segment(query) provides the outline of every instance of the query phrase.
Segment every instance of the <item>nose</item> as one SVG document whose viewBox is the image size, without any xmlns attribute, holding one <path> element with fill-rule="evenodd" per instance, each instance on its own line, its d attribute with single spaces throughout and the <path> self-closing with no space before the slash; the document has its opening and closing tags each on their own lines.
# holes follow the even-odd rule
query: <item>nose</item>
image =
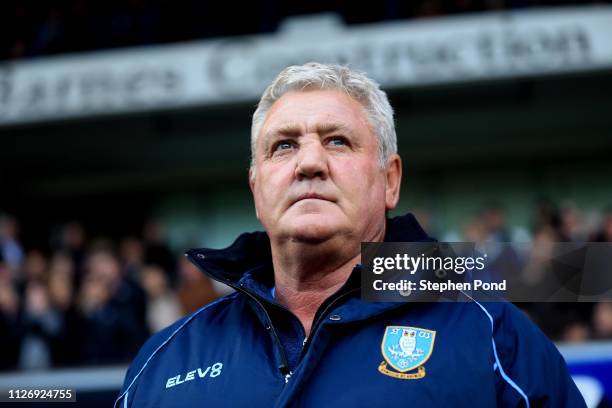
<svg viewBox="0 0 612 408">
<path fill-rule="evenodd" d="M 325 179 L 328 177 L 329 173 L 327 152 L 326 151 L 317 138 L 317 140 L 303 144 L 300 148 L 297 156 L 297 160 L 295 172 L 296 178 L 299 180 L 316 178 Z"/>
</svg>

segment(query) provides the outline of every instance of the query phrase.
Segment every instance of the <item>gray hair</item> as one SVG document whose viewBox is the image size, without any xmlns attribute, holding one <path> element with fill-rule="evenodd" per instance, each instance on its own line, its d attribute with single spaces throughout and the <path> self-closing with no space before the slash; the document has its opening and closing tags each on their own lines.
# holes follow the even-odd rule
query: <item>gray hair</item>
<svg viewBox="0 0 612 408">
<path fill-rule="evenodd" d="M 312 62 L 302 65 L 290 66 L 281 71 L 271 84 L 267 87 L 262 96 L 253 115 L 251 131 L 251 171 L 254 176 L 256 142 L 268 112 L 272 105 L 286 93 L 293 91 L 302 91 L 310 89 L 341 90 L 354 99 L 361 103 L 366 111 L 369 123 L 378 138 L 379 162 L 382 169 L 391 155 L 397 152 L 397 141 L 393 117 L 393 110 L 385 92 L 381 90 L 379 84 L 362 73 L 343 65 L 325 64 Z"/>
</svg>

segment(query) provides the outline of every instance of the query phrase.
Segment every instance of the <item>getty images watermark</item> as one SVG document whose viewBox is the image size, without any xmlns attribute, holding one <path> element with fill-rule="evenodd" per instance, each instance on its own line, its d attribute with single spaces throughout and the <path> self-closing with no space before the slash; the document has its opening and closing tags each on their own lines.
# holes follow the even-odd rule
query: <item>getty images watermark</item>
<svg viewBox="0 0 612 408">
<path fill-rule="evenodd" d="M 409 301 L 413 302 L 450 301 L 469 301 L 473 299 L 485 301 L 544 302 L 604 301 L 612 298 L 612 243 L 561 243 L 549 242 L 544 244 L 487 242 L 483 243 L 459 242 L 397 242 L 393 243 L 362 243 L 362 298 L 371 301 Z"/>
</svg>

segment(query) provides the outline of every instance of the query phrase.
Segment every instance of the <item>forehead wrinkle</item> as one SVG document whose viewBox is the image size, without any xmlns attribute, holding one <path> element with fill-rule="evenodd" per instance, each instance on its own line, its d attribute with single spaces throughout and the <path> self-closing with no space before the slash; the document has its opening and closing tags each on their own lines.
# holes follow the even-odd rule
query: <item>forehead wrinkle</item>
<svg viewBox="0 0 612 408">
<path fill-rule="evenodd" d="M 347 133 L 351 131 L 350 127 L 349 127 L 342 123 L 336 122 L 325 122 L 327 123 L 316 124 L 317 134 L 323 135 L 331 133 L 340 131 L 341 132 L 347 132 Z"/>
<path fill-rule="evenodd" d="M 276 126 L 270 129 L 264 134 L 264 138 L 268 139 L 269 138 L 279 135 L 288 136 L 296 136 L 302 133 L 302 127 L 297 123 L 290 122 Z"/>
</svg>

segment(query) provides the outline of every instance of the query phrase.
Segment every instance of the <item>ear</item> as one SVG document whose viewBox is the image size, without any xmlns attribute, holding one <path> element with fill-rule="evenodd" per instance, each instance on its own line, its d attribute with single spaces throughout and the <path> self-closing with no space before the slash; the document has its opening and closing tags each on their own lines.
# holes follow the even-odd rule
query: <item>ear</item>
<svg viewBox="0 0 612 408">
<path fill-rule="evenodd" d="M 386 184 L 385 199 L 386 209 L 389 210 L 395 208 L 399 200 L 402 171 L 402 166 L 401 159 L 398 154 L 394 154 L 388 159 L 385 171 L 386 179 Z"/>
<path fill-rule="evenodd" d="M 250 167 L 249 170 L 248 174 L 249 180 L 249 185 L 253 198 L 255 208 L 256 216 L 258 220 L 260 219 L 258 213 L 256 200 L 255 189 L 256 178 L 253 171 L 253 167 Z"/>
</svg>

